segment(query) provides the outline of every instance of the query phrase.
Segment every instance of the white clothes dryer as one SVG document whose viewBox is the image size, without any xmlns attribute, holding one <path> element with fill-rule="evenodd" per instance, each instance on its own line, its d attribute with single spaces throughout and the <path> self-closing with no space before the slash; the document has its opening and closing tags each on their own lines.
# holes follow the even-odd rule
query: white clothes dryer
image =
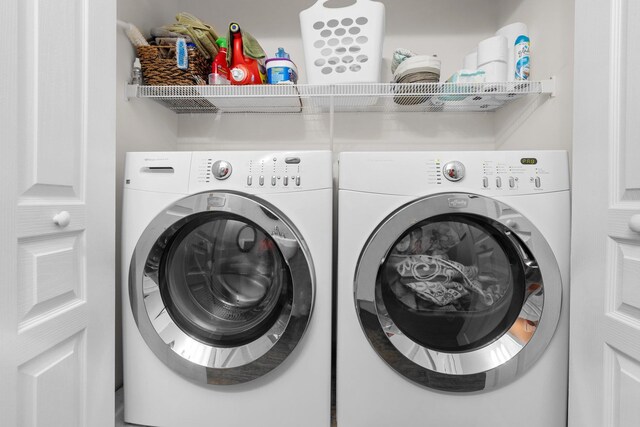
<svg viewBox="0 0 640 427">
<path fill-rule="evenodd" d="M 174 152 L 128 153 L 126 159 L 123 210 L 123 306 L 125 421 L 142 425 L 169 427 L 238 426 L 289 427 L 310 426 L 326 427 L 330 423 L 332 198 L 332 153 L 318 152 Z"/>
<path fill-rule="evenodd" d="M 459 427 L 566 427 L 568 354 L 568 287 L 570 223 L 570 202 L 567 152 L 534 151 L 526 152 L 497 152 L 461 152 L 343 153 L 340 158 L 339 208 L 337 350 L 337 422 L 340 427 L 436 426 Z"/>
</svg>

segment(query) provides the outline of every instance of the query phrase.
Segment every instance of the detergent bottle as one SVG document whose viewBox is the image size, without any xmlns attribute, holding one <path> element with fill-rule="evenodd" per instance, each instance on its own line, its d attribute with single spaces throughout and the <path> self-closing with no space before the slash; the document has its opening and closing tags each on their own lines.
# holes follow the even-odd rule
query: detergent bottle
<svg viewBox="0 0 640 427">
<path fill-rule="evenodd" d="M 266 75 L 264 65 L 262 60 L 257 60 L 244 55 L 243 40 L 242 34 L 238 23 L 231 23 L 229 29 L 231 36 L 231 58 L 230 65 L 231 85 L 238 85 L 263 84 L 266 82 Z"/>
</svg>

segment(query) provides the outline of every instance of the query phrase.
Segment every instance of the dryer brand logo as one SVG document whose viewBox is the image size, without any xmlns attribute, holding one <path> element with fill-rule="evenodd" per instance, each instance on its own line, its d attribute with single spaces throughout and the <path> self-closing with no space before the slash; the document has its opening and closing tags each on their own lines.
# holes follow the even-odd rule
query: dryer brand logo
<svg viewBox="0 0 640 427">
<path fill-rule="evenodd" d="M 448 200 L 448 204 L 450 208 L 455 209 L 460 209 L 468 207 L 468 199 L 464 198 L 449 198 Z"/>
</svg>

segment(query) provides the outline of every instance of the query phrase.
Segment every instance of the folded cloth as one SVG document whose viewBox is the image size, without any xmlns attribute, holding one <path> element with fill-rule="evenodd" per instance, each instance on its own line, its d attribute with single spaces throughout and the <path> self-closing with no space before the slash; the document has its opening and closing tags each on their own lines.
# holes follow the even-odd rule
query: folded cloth
<svg viewBox="0 0 640 427">
<path fill-rule="evenodd" d="M 164 26 L 163 28 L 168 31 L 189 36 L 206 59 L 213 59 L 218 51 L 218 47 L 216 43 L 218 36 L 214 28 L 208 24 L 204 23 L 196 17 L 186 12 L 180 12 L 176 17 L 177 23 Z"/>
<path fill-rule="evenodd" d="M 259 43 L 250 33 L 246 31 L 241 29 L 240 31 L 242 36 L 243 48 L 243 53 L 245 57 L 247 57 L 258 60 L 261 59 L 266 58 L 266 54 L 264 50 Z M 232 53 L 233 49 L 229 48 L 227 51 L 227 62 L 231 64 Z M 227 39 L 231 45 L 232 43 L 232 36 L 229 30 Z"/>
<path fill-rule="evenodd" d="M 419 298 L 423 299 L 440 306 L 446 306 L 457 300 L 468 293 L 460 284 L 454 282 L 450 283 L 436 282 L 412 282 L 403 284 L 413 290 Z"/>
<path fill-rule="evenodd" d="M 471 281 L 477 278 L 478 272 L 477 266 L 466 266 L 451 260 L 446 260 L 427 255 L 412 255 L 410 256 L 404 256 L 396 265 L 396 270 L 400 277 L 405 278 L 412 278 L 416 280 L 435 281 L 439 281 L 445 283 Z"/>
<path fill-rule="evenodd" d="M 394 74 L 397 68 L 402 62 L 408 58 L 416 55 L 415 53 L 408 49 L 401 48 L 397 48 L 394 52 L 392 57 L 391 70 Z"/>
</svg>

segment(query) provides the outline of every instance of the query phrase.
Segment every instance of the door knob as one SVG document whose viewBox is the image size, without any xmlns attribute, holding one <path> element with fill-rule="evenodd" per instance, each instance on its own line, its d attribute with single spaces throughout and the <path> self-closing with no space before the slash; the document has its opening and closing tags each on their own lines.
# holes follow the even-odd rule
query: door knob
<svg viewBox="0 0 640 427">
<path fill-rule="evenodd" d="M 53 217 L 53 222 L 57 225 L 62 228 L 68 226 L 71 220 L 71 216 L 69 212 L 65 211 L 61 211 Z"/>
<path fill-rule="evenodd" d="M 640 214 L 635 214 L 637 215 L 632 215 L 629 222 L 629 228 L 633 231 L 637 233 L 640 233 Z"/>
</svg>

